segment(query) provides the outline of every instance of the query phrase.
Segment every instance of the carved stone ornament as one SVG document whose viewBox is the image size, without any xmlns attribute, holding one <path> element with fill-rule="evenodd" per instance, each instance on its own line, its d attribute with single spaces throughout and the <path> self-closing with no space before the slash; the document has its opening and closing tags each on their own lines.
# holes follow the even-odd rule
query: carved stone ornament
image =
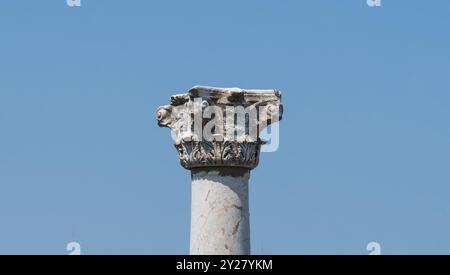
<svg viewBox="0 0 450 275">
<path fill-rule="evenodd" d="M 207 167 L 238 167 L 252 169 L 258 165 L 260 150 L 263 143 L 258 134 L 269 125 L 282 119 L 283 108 L 281 101 L 281 92 L 274 90 L 245 90 L 238 88 L 219 88 L 199 86 L 195 86 L 186 93 L 172 96 L 170 105 L 162 106 L 157 109 L 157 118 L 159 127 L 167 127 L 171 129 L 182 167 L 189 169 Z"/>
</svg>

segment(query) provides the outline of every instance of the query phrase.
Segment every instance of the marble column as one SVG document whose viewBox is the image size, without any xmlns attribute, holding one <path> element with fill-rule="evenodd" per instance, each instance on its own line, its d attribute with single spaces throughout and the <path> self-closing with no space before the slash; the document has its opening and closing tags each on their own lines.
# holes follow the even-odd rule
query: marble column
<svg viewBox="0 0 450 275">
<path fill-rule="evenodd" d="M 192 189 L 190 254 L 197 255 L 250 255 L 249 194 L 249 185 L 250 171 L 258 165 L 261 147 L 265 142 L 259 138 L 259 133 L 270 124 L 279 121 L 282 116 L 281 92 L 274 90 L 245 90 L 237 88 L 220 88 L 195 86 L 186 93 L 172 96 L 170 105 L 159 107 L 157 111 L 158 126 L 170 128 L 180 160 L 181 166 L 191 171 Z"/>
</svg>

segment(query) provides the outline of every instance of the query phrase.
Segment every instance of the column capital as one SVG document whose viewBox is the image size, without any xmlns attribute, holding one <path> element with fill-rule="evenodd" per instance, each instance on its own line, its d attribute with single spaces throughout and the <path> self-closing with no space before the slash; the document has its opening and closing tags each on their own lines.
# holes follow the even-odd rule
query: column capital
<svg viewBox="0 0 450 275">
<path fill-rule="evenodd" d="M 171 104 L 159 107 L 156 114 L 159 126 L 171 128 L 182 167 L 189 169 L 207 167 L 236 167 L 252 169 L 258 166 L 260 150 L 264 142 L 259 136 L 260 132 L 269 125 L 282 119 L 283 108 L 281 101 L 281 92 L 277 90 L 246 90 L 238 88 L 223 88 L 196 86 L 184 94 L 178 94 L 171 97 Z"/>
</svg>

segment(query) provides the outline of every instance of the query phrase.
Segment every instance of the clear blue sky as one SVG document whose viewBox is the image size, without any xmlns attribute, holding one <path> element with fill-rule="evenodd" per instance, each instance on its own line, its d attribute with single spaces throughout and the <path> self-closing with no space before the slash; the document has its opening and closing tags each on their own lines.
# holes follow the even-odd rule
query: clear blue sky
<svg viewBox="0 0 450 275">
<path fill-rule="evenodd" d="M 381 244 L 383 254 L 412 253 L 450 253 L 450 0 L 383 0 L 380 8 L 369 8 L 364 0 L 339 1 L 313 0 L 272 1 L 254 0 L 213 1 L 83 0 L 80 8 L 69 8 L 64 0 L 2 1 L 0 10 L 0 253 L 66 254 L 65 245 L 72 240 L 80 242 L 83 254 L 187 254 L 189 245 L 190 174 L 179 165 L 169 130 L 156 127 L 155 107 L 169 103 L 169 95 L 185 91 L 195 85 L 253 88 L 274 88 L 282 90 L 285 110 L 279 151 L 263 154 L 258 168 L 252 172 L 250 196 L 252 241 L 252 252 L 256 254 L 367 254 L 366 244 L 374 240 Z"/>
</svg>

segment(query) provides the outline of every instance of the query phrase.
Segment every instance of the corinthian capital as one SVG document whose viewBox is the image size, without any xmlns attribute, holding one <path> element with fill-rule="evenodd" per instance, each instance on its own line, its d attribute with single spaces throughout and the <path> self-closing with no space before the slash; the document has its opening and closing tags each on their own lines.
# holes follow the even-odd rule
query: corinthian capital
<svg viewBox="0 0 450 275">
<path fill-rule="evenodd" d="M 172 96 L 170 105 L 158 107 L 157 114 L 158 126 L 171 128 L 182 166 L 188 169 L 207 167 L 238 167 L 252 169 L 257 166 L 261 147 L 264 143 L 260 138 L 259 133 L 269 125 L 281 120 L 283 110 L 281 102 L 281 93 L 276 90 L 245 90 L 237 88 L 222 88 L 195 86 L 186 93 Z"/>
</svg>

